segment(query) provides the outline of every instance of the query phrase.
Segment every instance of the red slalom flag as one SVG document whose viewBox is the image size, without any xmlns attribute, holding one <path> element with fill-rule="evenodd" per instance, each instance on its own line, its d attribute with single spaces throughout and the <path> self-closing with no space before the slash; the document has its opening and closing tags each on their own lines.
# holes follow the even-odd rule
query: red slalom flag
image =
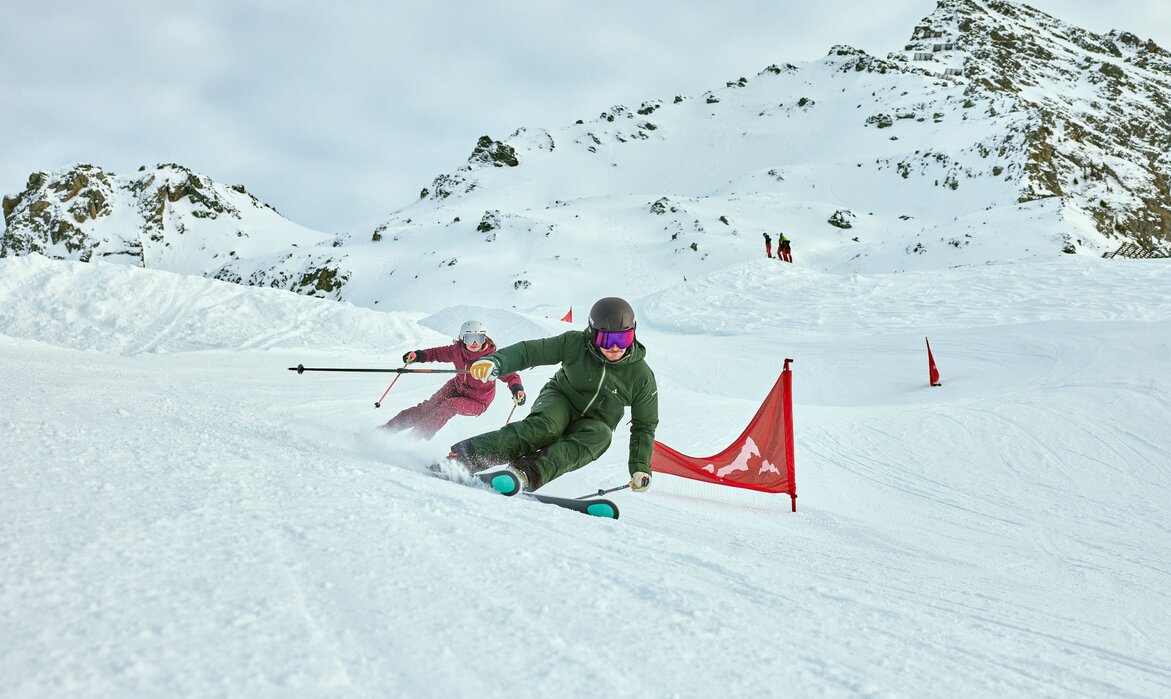
<svg viewBox="0 0 1171 699">
<path fill-rule="evenodd" d="M 940 374 L 937 368 L 930 346 L 929 342 L 925 336 L 925 341 L 927 344 L 927 350 L 929 362 L 929 381 L 931 386 L 941 386 L 940 380 Z"/>
<path fill-rule="evenodd" d="M 572 308 L 571 306 L 566 315 L 560 320 L 571 323 L 573 322 L 572 315 Z"/>
<path fill-rule="evenodd" d="M 789 365 L 795 360 L 786 358 L 782 373 L 741 435 L 720 453 L 707 457 L 688 456 L 658 441 L 654 442 L 651 457 L 651 471 L 693 479 L 703 482 L 771 493 L 784 493 L 790 495 L 792 511 L 796 512 L 795 461 L 792 397 L 792 372 Z"/>
</svg>

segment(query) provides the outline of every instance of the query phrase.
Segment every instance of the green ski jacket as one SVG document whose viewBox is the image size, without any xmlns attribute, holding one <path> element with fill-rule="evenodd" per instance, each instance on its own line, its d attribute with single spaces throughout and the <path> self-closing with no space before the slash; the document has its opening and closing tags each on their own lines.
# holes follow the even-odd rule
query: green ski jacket
<svg viewBox="0 0 1171 699">
<path fill-rule="evenodd" d="M 622 419 L 626 405 L 631 407 L 631 430 L 628 467 L 631 474 L 637 471 L 650 472 L 650 461 L 658 418 L 657 385 L 653 372 L 645 362 L 646 348 L 636 340 L 629 351 L 617 362 L 607 361 L 590 340 L 589 332 L 569 331 L 554 337 L 520 342 L 498 350 L 484 358 L 493 361 L 501 375 L 532 368 L 536 366 L 562 364 L 549 383 L 567 398 L 579 417 L 598 419 L 614 430 Z"/>
</svg>

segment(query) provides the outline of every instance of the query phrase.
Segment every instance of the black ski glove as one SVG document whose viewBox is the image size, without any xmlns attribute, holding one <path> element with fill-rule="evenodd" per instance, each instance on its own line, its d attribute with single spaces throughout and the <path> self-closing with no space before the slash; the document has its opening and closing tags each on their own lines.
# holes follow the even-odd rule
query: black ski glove
<svg viewBox="0 0 1171 699">
<path fill-rule="evenodd" d="M 403 354 L 403 361 L 406 366 L 407 365 L 417 362 L 426 362 L 424 351 L 420 350 L 414 350 Z"/>
<path fill-rule="evenodd" d="M 517 406 L 523 405 L 526 401 L 526 395 L 522 385 L 511 385 L 510 388 L 512 392 L 514 404 Z"/>
</svg>

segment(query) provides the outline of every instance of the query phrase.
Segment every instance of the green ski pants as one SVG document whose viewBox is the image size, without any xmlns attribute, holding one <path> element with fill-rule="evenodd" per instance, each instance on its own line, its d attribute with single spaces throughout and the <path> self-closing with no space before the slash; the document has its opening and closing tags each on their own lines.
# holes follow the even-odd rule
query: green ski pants
<svg viewBox="0 0 1171 699">
<path fill-rule="evenodd" d="M 614 432 L 607 424 L 599 420 L 580 417 L 562 392 L 547 384 L 541 391 L 528 416 L 523 420 L 509 424 L 500 429 L 479 435 L 466 441 L 468 451 L 478 461 L 498 464 L 511 462 L 540 450 L 545 450 L 534 462 L 542 477 L 541 482 L 546 483 L 564 474 L 582 467 L 600 458 L 609 447 Z"/>
</svg>

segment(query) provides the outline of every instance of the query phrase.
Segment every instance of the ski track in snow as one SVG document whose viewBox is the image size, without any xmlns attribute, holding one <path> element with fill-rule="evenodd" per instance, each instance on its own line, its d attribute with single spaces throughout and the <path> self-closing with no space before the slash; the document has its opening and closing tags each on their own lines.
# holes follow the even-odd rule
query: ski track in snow
<svg viewBox="0 0 1171 699">
<path fill-rule="evenodd" d="M 1171 309 L 1164 296 L 1171 271 L 1154 264 L 1035 263 L 852 278 L 742 264 L 646 298 L 640 329 L 664 396 L 659 438 L 689 453 L 713 453 L 739 434 L 788 355 L 795 357 L 798 513 L 790 514 L 788 499 L 658 476 L 647 494 L 618 493 L 621 521 L 596 519 L 431 478 L 419 471 L 452 441 L 503 424 L 510 404 L 500 399 L 480 419 L 456 418 L 429 445 L 381 435 L 371 428 L 430 394 L 444 379 L 404 376 L 376 412 L 370 405 L 386 386 L 385 375 L 295 375 L 289 365 L 397 365 L 401 350 L 449 341 L 448 312 L 421 326 L 414 317 L 158 272 L 20 258 L 0 261 L 0 383 L 3 387 L 3 515 L 0 519 L 0 692 L 5 696 L 661 696 L 1157 696 L 1171 694 L 1171 561 L 1168 352 Z M 601 462 L 549 485 L 550 493 L 573 496 L 625 482 L 625 431 Z M 923 334 L 931 336 L 945 386 L 927 388 Z M 521 333 L 558 325 L 501 314 L 499 322 Z M 523 376 L 534 391 L 549 371 Z M 1077 305 L 1060 301 L 1069 288 L 1079 289 Z"/>
</svg>

